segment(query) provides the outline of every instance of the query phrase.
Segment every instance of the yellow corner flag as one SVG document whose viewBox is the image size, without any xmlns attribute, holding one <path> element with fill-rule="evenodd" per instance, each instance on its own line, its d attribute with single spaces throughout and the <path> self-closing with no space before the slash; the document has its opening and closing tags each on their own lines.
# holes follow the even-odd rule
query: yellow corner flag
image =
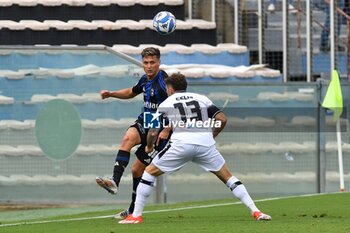
<svg viewBox="0 0 350 233">
<path fill-rule="evenodd" d="M 332 74 L 332 78 L 323 101 L 322 106 L 325 108 L 331 109 L 333 112 L 333 120 L 335 121 L 339 118 L 342 113 L 343 109 L 343 104 L 342 93 L 339 78 L 337 70 L 333 70 Z"/>
</svg>

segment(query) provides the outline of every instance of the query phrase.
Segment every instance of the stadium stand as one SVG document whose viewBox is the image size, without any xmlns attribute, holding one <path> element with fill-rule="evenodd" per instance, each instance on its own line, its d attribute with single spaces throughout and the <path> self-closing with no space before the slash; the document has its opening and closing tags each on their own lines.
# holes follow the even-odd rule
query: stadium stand
<svg viewBox="0 0 350 233">
<path fill-rule="evenodd" d="M 53 45 L 70 44 L 82 45 L 95 44 L 101 44 L 112 46 L 115 44 L 124 44 L 139 45 L 141 37 L 144 43 L 156 43 L 160 45 L 164 45 L 168 43 L 179 43 L 189 45 L 196 43 L 216 44 L 216 24 L 211 22 L 198 19 L 184 20 L 184 14 L 185 10 L 183 1 L 112 1 L 105 0 L 75 1 L 44 1 L 19 0 L 17 1 L 5 1 L 0 4 L 0 44 L 5 45 L 24 45 L 47 44 Z M 153 32 L 153 28 L 152 19 L 157 12 L 165 9 L 172 12 L 177 18 L 177 32 L 165 37 L 157 34 Z"/>
</svg>

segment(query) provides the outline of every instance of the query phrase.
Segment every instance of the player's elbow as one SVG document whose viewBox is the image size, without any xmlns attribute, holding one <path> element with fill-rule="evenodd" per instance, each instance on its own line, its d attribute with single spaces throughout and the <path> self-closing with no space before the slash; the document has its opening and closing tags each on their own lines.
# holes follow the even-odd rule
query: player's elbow
<svg viewBox="0 0 350 233">
<path fill-rule="evenodd" d="M 219 113 L 215 116 L 215 120 L 220 121 L 221 123 L 221 128 L 224 128 L 227 122 L 227 117 L 221 112 Z"/>
</svg>

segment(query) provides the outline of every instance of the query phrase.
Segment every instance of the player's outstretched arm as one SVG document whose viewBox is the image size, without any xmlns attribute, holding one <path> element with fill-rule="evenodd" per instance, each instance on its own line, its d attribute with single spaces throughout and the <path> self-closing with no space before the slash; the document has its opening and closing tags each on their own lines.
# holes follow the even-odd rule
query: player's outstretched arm
<svg viewBox="0 0 350 233">
<path fill-rule="evenodd" d="M 214 127 L 213 132 L 213 136 L 215 139 L 224 128 L 227 122 L 227 119 L 224 113 L 220 112 L 216 114 L 214 118 L 216 121 L 220 121 L 221 123 L 220 127 Z"/>
<path fill-rule="evenodd" d="M 110 98 L 110 97 L 122 99 L 129 99 L 134 97 L 139 94 L 137 94 L 133 92 L 132 88 L 125 88 L 127 89 L 123 89 L 116 91 L 111 92 L 107 90 L 103 90 L 100 92 L 102 100 L 103 99 Z"/>
</svg>

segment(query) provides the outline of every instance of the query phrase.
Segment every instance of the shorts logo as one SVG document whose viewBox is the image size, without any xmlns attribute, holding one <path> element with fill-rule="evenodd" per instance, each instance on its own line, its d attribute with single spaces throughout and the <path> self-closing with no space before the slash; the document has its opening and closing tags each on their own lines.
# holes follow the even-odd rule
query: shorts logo
<svg viewBox="0 0 350 233">
<path fill-rule="evenodd" d="M 161 127 L 160 118 L 161 113 L 160 115 L 158 112 L 154 113 L 148 112 L 144 112 L 144 127 L 145 129 L 154 128 L 159 128 Z"/>
</svg>

